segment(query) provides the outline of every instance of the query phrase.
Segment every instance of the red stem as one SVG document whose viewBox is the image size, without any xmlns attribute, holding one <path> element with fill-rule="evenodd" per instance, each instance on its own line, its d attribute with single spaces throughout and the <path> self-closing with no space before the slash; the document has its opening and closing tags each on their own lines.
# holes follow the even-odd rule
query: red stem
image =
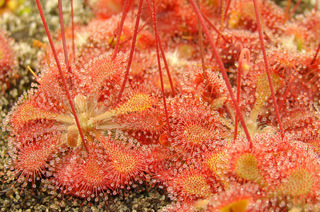
<svg viewBox="0 0 320 212">
<path fill-rule="evenodd" d="M 156 36 L 157 37 L 159 38 L 155 39 L 159 41 L 157 41 L 158 43 L 158 45 L 160 49 L 162 58 L 163 59 L 166 71 L 166 72 L 168 76 L 169 81 L 171 88 L 172 95 L 174 96 L 175 94 L 174 88 L 171 76 L 167 62 L 164 51 L 162 47 L 158 32 L 156 31 L 155 30 Z M 153 5 L 154 7 L 154 4 Z"/>
<path fill-rule="evenodd" d="M 227 4 L 224 15 L 224 20 L 226 20 L 227 13 L 230 7 L 231 1 L 232 0 L 228 0 Z"/>
<path fill-rule="evenodd" d="M 161 86 L 161 90 L 163 98 L 163 101 L 166 118 L 167 123 L 169 131 L 171 131 L 169 120 L 169 118 L 166 103 L 166 99 L 164 90 L 163 77 L 161 68 L 160 57 L 159 48 L 162 54 L 167 71 L 169 79 L 169 80 L 171 80 L 168 67 L 167 66 L 163 50 L 161 46 L 161 44 L 158 32 L 157 25 L 157 21 L 155 13 L 155 8 L 154 1 L 152 0 L 150 4 L 150 2 L 151 1 L 147 0 L 148 5 L 151 15 L 152 22 L 154 27 L 156 42 L 156 48 L 157 54 L 158 66 L 160 78 Z M 174 92 L 173 89 L 172 82 L 170 81 L 171 87 L 173 92 Z"/>
<path fill-rule="evenodd" d="M 189 0 L 190 4 L 191 3 L 198 18 L 208 39 L 214 55 L 217 61 L 228 90 L 229 94 L 234 105 L 236 110 L 236 112 L 238 115 L 248 141 L 249 141 L 250 145 L 251 148 L 252 146 L 252 141 L 250 136 L 246 125 L 240 110 L 240 108 L 233 93 L 231 85 L 228 79 L 228 76 L 223 63 L 218 53 L 211 36 L 206 26 L 203 18 L 200 11 L 193 0 Z"/>
<path fill-rule="evenodd" d="M 311 65 L 316 61 L 320 48 L 320 43 L 319 43 L 315 54 L 312 61 L 311 61 L 310 65 Z"/>
<path fill-rule="evenodd" d="M 298 0 L 293 9 L 291 12 L 290 17 L 289 15 L 288 19 L 291 19 L 294 14 L 299 6 L 301 2 L 301 0 Z"/>
<path fill-rule="evenodd" d="M 118 99 L 120 100 L 125 87 L 126 83 L 128 79 L 129 72 L 131 65 L 133 57 L 133 52 L 134 54 L 136 40 L 138 32 L 139 27 L 140 17 L 141 16 L 143 0 L 139 0 L 138 11 L 136 18 L 136 20 L 134 32 L 132 40 L 132 44 L 130 50 L 128 61 L 126 69 L 126 71 L 123 83 L 122 84 L 121 89 L 119 93 Z M 120 39 L 119 37 L 117 40 L 118 43 L 118 39 Z M 115 53 L 115 49 L 114 52 L 112 53 Z"/>
<path fill-rule="evenodd" d="M 66 42 L 64 26 L 63 19 L 62 2 L 61 0 L 58 0 L 59 16 L 60 20 L 60 24 L 62 40 L 64 53 L 65 61 L 65 63 L 68 69 L 68 71 L 70 71 L 69 68 L 69 64 L 67 51 Z"/>
<path fill-rule="evenodd" d="M 75 44 L 75 34 L 74 36 L 75 32 L 74 34 L 75 29 L 74 22 L 74 13 L 73 4 L 73 0 L 71 0 L 71 11 L 72 27 L 72 41 L 73 57 L 74 61 L 76 60 L 76 56 L 74 55 L 76 55 Z"/>
<path fill-rule="evenodd" d="M 289 17 L 289 12 L 290 8 L 291 0 L 287 0 L 287 6 L 285 12 L 284 24 L 285 23 L 286 23 Z"/>
<path fill-rule="evenodd" d="M 220 37 L 222 34 L 222 32 L 224 28 L 223 26 L 226 19 L 227 13 L 229 9 L 231 2 L 231 0 L 226 0 L 227 2 L 227 3 L 223 16 L 222 13 L 224 11 L 221 11 L 222 20 L 221 21 L 221 29 L 219 35 L 218 33 L 216 44 L 219 42 Z M 221 10 L 223 8 L 222 6 Z M 223 0 L 221 1 L 223 2 Z M 223 5 L 223 3 L 221 4 Z"/>
<path fill-rule="evenodd" d="M 259 38 L 263 55 L 265 67 L 268 79 L 270 89 L 276 114 L 277 119 L 280 131 L 280 134 L 282 138 L 284 138 L 284 134 L 282 126 L 281 119 L 278 106 L 276 101 L 273 83 L 272 82 L 271 75 L 270 71 L 268 67 L 268 62 L 265 49 L 262 32 L 261 27 L 261 23 L 258 8 L 257 1 L 255 0 L 253 0 L 255 10 L 255 14 L 257 22 L 258 34 L 259 32 Z"/>
<path fill-rule="evenodd" d="M 238 105 L 240 101 L 241 83 L 242 71 L 243 71 L 242 67 L 243 63 L 242 61 L 244 60 L 244 56 L 246 56 L 246 58 L 245 58 L 248 65 L 250 62 L 250 53 L 248 49 L 247 48 L 243 48 L 241 52 L 239 58 L 238 70 L 237 85 L 237 99 Z M 235 141 L 237 137 L 238 123 L 238 116 L 236 113 L 235 118 L 235 124 L 234 135 L 234 139 Z"/>
<path fill-rule="evenodd" d="M 134 0 L 125 0 L 124 8 L 120 22 L 120 24 L 118 29 L 116 42 L 114 50 L 113 49 L 112 59 L 115 59 L 119 49 L 120 39 L 121 36 L 124 23 L 125 20 L 129 10 L 132 2 Z"/>
<path fill-rule="evenodd" d="M 222 39 L 223 38 L 225 42 L 230 43 L 232 43 L 226 39 L 214 25 L 209 19 L 207 16 L 201 13 L 205 21 L 207 21 L 211 28 L 212 27 L 214 30 L 218 35 L 219 37 L 220 35 Z"/>
<path fill-rule="evenodd" d="M 207 83 L 207 77 L 208 79 L 205 67 L 204 54 L 203 36 L 203 34 L 201 24 L 198 19 L 198 25 L 197 23 L 198 29 L 198 35 L 200 47 L 200 53 L 202 68 L 202 73 L 204 77 L 204 80 L 205 78 Z M 200 0 L 196 0 L 197 5 L 199 8 L 200 10 Z"/>
<path fill-rule="evenodd" d="M 219 30 L 220 32 L 217 37 L 216 40 L 216 45 L 217 45 L 220 39 L 220 34 L 222 34 L 223 28 L 224 24 L 223 26 L 224 20 L 224 16 L 225 4 L 225 0 L 220 0 L 221 4 L 220 11 L 221 9 L 220 14 L 221 14 L 220 23 L 220 30 Z"/>
<path fill-rule="evenodd" d="M 52 38 L 44 15 L 40 1 L 41 0 L 36 0 L 36 2 L 45 30 L 54 56 L 60 76 L 62 80 L 63 85 L 68 99 L 71 109 L 75 119 L 77 127 L 85 149 L 88 153 L 88 150 L 80 124 L 76 113 L 75 108 L 73 104 L 65 78 L 63 74 L 61 66 L 56 52 L 55 48 L 53 44 Z"/>
</svg>

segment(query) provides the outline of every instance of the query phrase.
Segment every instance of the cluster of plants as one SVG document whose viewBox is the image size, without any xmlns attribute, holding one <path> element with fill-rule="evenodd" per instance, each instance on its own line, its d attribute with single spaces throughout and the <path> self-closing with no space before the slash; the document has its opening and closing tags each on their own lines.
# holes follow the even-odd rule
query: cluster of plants
<svg viewBox="0 0 320 212">
<path fill-rule="evenodd" d="M 18 63 L 15 55 L 11 45 L 13 41 L 8 37 L 8 33 L 3 30 L 0 30 L 0 95 L 3 95 L 10 87 L 10 83 L 13 79 L 17 77 L 17 65 Z"/>
<path fill-rule="evenodd" d="M 18 182 L 36 187 L 36 182 L 46 180 L 52 189 L 63 195 L 72 195 L 92 201 L 100 201 L 128 190 L 139 190 L 143 183 L 165 188 L 173 203 L 162 210 L 171 211 L 306 211 L 318 210 L 320 206 L 319 113 L 319 84 L 320 64 L 319 53 L 320 13 L 315 9 L 297 17 L 289 8 L 282 8 L 267 0 L 198 1 L 172 0 L 160 1 L 146 0 L 135 1 L 100 0 L 90 4 L 97 16 L 86 25 L 80 25 L 72 22 L 72 26 L 66 27 L 61 20 L 61 32 L 52 40 L 39 0 L 36 0 L 50 43 L 39 60 L 40 74 L 35 75 L 36 83 L 20 98 L 6 118 L 5 129 L 10 132 L 8 143 L 12 170 Z M 63 21 L 63 10 L 59 7 L 59 15 Z"/>
</svg>

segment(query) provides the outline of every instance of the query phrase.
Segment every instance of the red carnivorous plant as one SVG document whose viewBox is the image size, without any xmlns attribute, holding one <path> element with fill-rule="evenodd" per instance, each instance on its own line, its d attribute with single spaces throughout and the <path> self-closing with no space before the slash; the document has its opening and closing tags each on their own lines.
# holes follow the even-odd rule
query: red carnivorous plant
<svg viewBox="0 0 320 212">
<path fill-rule="evenodd" d="M 134 189 L 145 183 L 156 182 L 167 189 L 168 195 L 174 203 L 166 207 L 163 211 L 205 211 L 318 210 L 320 201 L 319 172 L 320 166 L 319 153 L 319 76 L 320 70 L 318 53 L 320 45 L 309 37 L 298 37 L 299 33 L 308 36 L 308 31 L 316 31 L 306 26 L 298 33 L 297 28 L 306 22 L 319 23 L 320 13 L 315 11 L 305 19 L 285 18 L 283 9 L 268 1 L 208 1 L 163 1 L 146 0 L 145 11 L 141 0 L 136 6 L 132 0 L 123 1 L 123 12 L 120 16 L 113 11 L 104 15 L 102 10 L 95 9 L 101 19 L 95 19 L 86 26 L 78 26 L 78 35 L 71 26 L 73 40 L 67 44 L 63 22 L 60 22 L 62 45 L 56 50 L 57 45 L 51 38 L 40 3 L 36 0 L 49 40 L 52 52 L 36 80 L 37 84 L 20 98 L 6 119 L 6 128 L 10 133 L 9 143 L 12 168 L 19 181 L 35 185 L 36 181 L 45 178 L 51 183 L 51 187 L 64 195 L 71 195 L 97 201 L 130 189 Z M 129 14 L 130 8 L 137 8 L 137 15 Z M 62 5 L 59 1 L 59 13 L 62 21 Z M 165 15 L 172 18 L 175 23 L 169 23 Z M 216 5 L 220 5 L 222 10 L 217 10 Z M 289 41 L 290 32 L 295 32 Z"/>
</svg>

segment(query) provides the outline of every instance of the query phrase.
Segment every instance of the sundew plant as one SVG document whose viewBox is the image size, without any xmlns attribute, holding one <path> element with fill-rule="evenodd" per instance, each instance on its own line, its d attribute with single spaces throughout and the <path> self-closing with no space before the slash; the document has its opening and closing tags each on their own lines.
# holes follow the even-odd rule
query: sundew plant
<svg viewBox="0 0 320 212">
<path fill-rule="evenodd" d="M 295 6 L 283 8 L 268 0 L 166 0 L 162 1 L 150 0 L 100 0 L 86 2 L 97 16 L 85 25 L 76 24 L 72 19 L 70 27 L 63 24 L 63 13 L 67 11 L 59 0 L 60 31 L 52 38 L 40 1 L 36 2 L 49 42 L 39 61 L 40 72 L 36 76 L 32 88 L 24 93 L 6 117 L 5 128 L 10 133 L 8 145 L 13 177 L 24 186 L 40 184 L 45 179 L 49 184 L 49 188 L 58 192 L 59 196 L 74 196 L 95 202 L 106 201 L 111 195 L 117 195 L 129 190 L 136 192 L 146 184 L 164 188 L 173 202 L 162 211 L 316 211 L 320 209 L 319 98 L 320 59 L 318 55 L 320 47 L 320 14 L 317 10 L 317 6 L 301 15 L 295 13 L 300 1 Z M 73 1 L 70 1 L 70 12 L 73 17 Z"/>
</svg>

